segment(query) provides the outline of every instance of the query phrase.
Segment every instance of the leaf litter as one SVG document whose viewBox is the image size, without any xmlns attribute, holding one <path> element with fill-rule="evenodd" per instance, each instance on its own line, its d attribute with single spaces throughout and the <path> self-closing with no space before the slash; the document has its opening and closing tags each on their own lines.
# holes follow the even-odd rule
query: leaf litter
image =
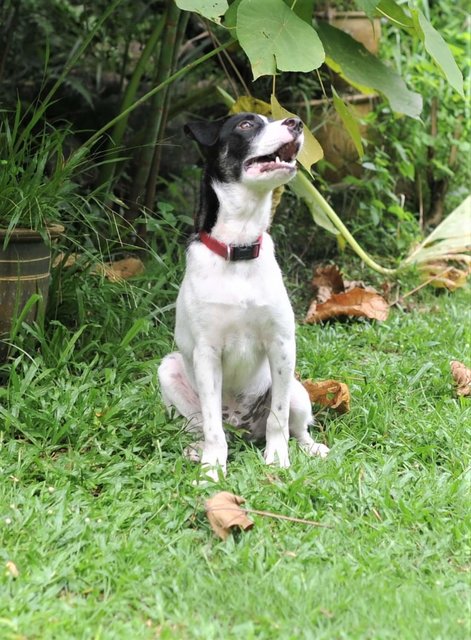
<svg viewBox="0 0 471 640">
<path fill-rule="evenodd" d="M 450 362 L 450 367 L 452 375 L 457 386 L 456 390 L 458 395 L 465 396 L 471 395 L 471 369 L 459 361 L 454 360 Z"/>
<path fill-rule="evenodd" d="M 307 525 L 325 528 L 333 528 L 329 525 L 315 521 L 264 511 L 240 506 L 245 503 L 245 499 L 230 492 L 224 491 L 215 494 L 205 502 L 205 508 L 208 519 L 215 534 L 225 542 L 232 530 L 236 527 L 245 531 L 250 529 L 254 526 L 254 522 L 247 516 L 248 513 Z"/>
<path fill-rule="evenodd" d="M 101 262 L 92 263 L 86 256 L 74 253 L 70 254 L 60 253 L 54 261 L 53 267 L 69 268 L 77 265 L 81 268 L 86 269 L 90 269 L 90 273 L 102 276 L 113 282 L 122 282 L 136 276 L 144 274 L 145 268 L 144 263 L 139 258 L 129 257 L 119 260 L 105 263 Z"/>
<path fill-rule="evenodd" d="M 318 403 L 325 407 L 336 409 L 341 414 L 348 412 L 350 409 L 350 392 L 347 384 L 334 380 L 313 381 L 308 379 L 301 382 L 310 396 L 311 403 Z"/>
<path fill-rule="evenodd" d="M 345 316 L 362 317 L 383 321 L 387 319 L 389 312 L 389 303 L 374 288 L 366 285 L 361 281 L 349 281 L 344 279 L 336 264 L 316 268 L 312 283 L 315 293 L 315 297 L 311 303 L 305 319 L 306 323 L 317 323 L 333 318 Z"/>
</svg>

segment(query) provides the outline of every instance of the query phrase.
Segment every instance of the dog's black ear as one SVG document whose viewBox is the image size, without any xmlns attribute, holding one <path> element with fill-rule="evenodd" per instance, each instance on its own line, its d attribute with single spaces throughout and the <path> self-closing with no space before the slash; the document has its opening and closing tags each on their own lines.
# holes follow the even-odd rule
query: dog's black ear
<svg viewBox="0 0 471 640">
<path fill-rule="evenodd" d="M 223 121 L 199 121 L 197 122 L 189 123 L 184 126 L 184 130 L 187 136 L 193 139 L 200 145 L 204 147 L 211 147 L 216 144 L 221 127 L 222 127 Z"/>
</svg>

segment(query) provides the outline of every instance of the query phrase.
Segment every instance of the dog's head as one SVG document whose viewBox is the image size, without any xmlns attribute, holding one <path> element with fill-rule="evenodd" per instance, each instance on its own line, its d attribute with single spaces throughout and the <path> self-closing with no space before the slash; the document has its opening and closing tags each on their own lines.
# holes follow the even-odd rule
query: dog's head
<svg viewBox="0 0 471 640">
<path fill-rule="evenodd" d="M 302 121 L 296 117 L 290 117 L 284 120 L 272 121 L 265 117 L 251 113 L 241 113 L 219 121 L 190 123 L 185 128 L 186 133 L 198 142 L 207 161 L 207 174 L 210 179 L 225 183 L 241 183 L 256 189 L 271 190 L 289 181 L 296 174 L 296 158 L 303 142 Z"/>
</svg>

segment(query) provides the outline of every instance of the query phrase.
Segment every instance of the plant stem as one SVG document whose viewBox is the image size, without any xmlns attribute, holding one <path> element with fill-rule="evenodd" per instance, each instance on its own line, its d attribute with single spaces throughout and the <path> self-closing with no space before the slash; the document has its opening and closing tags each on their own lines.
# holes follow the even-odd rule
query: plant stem
<svg viewBox="0 0 471 640">
<path fill-rule="evenodd" d="M 329 204 L 311 182 L 309 185 L 312 198 L 321 209 L 355 252 L 367 265 L 376 271 L 385 275 L 392 275 L 397 273 L 401 267 L 393 269 L 383 267 L 373 260 L 358 243 L 343 223 Z"/>
</svg>

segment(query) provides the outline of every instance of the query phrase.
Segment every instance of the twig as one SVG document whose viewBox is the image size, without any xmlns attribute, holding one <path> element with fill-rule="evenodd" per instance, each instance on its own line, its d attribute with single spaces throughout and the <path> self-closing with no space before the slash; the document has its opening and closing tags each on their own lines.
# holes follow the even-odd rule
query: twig
<svg viewBox="0 0 471 640">
<path fill-rule="evenodd" d="M 222 507 L 210 508 L 206 510 L 207 513 L 221 510 L 225 511 L 229 511 L 231 510 L 239 512 L 242 511 L 247 513 L 251 513 L 263 516 L 275 518 L 297 523 L 306 524 L 313 526 L 324 528 L 332 529 L 332 526 L 315 521 L 278 514 L 271 512 L 260 510 L 242 507 L 229 507 L 226 506 Z"/>
<path fill-rule="evenodd" d="M 418 188 L 419 208 L 419 227 L 422 232 L 424 228 L 424 206 L 422 188 L 422 182 L 420 172 L 417 172 L 417 184 Z"/>
<path fill-rule="evenodd" d="M 447 266 L 444 270 L 439 273 L 432 276 L 418 286 L 402 295 L 397 297 L 396 300 L 391 303 L 390 302 L 390 306 L 394 306 L 398 304 L 400 300 L 402 300 L 407 297 L 415 293 L 438 278 L 440 278 L 450 269 Z"/>
</svg>

